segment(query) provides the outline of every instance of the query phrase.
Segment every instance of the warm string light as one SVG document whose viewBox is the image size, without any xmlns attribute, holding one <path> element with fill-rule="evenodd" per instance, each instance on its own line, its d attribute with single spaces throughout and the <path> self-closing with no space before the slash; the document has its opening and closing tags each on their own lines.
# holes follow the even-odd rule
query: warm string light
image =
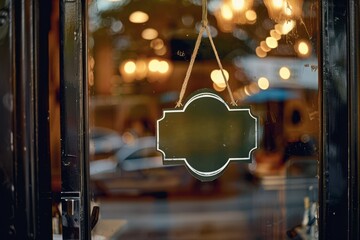
<svg viewBox="0 0 360 240">
<path fill-rule="evenodd" d="M 144 80 L 146 79 L 151 82 L 165 80 L 171 73 L 173 68 L 171 63 L 164 59 L 160 59 L 155 58 L 151 59 L 143 59 L 133 60 L 129 59 L 122 62 L 119 67 L 119 71 L 121 75 L 124 82 L 130 83 L 136 80 Z"/>
<path fill-rule="evenodd" d="M 255 50 L 257 56 L 261 58 L 267 57 L 268 53 L 279 46 L 278 41 L 285 35 L 291 32 L 296 27 L 296 20 L 301 19 L 303 0 L 263 0 L 268 12 L 269 17 L 275 22 L 274 28 L 269 31 L 269 35 L 263 40 Z M 253 9 L 253 0 L 223 0 L 219 8 L 214 13 L 219 25 L 220 29 L 226 32 L 231 32 L 237 24 L 251 24 L 255 23 L 257 19 L 257 15 Z M 120 67 L 122 75 L 126 75 L 126 79 L 140 79 L 151 78 L 157 75 L 166 75 L 171 69 L 170 64 L 163 60 L 154 59 L 146 61 L 140 60 L 135 61 L 133 60 L 126 61 Z M 150 41 L 150 46 L 158 56 L 163 56 L 167 50 L 163 40 L 158 37 L 158 33 L 156 29 L 148 28 L 143 30 L 141 36 L 145 39 Z M 294 49 L 298 56 L 303 58 L 311 56 L 312 47 L 309 41 L 302 39 L 295 42 Z M 226 86 L 221 71 L 217 69 L 211 73 L 211 77 L 214 89 L 218 91 L 223 91 Z M 149 19 L 149 15 L 141 11 L 135 11 L 129 17 L 129 21 L 133 23 L 146 23 Z M 280 78 L 287 81 L 291 76 L 291 72 L 287 67 L 282 67 L 279 71 Z M 269 86 L 269 80 L 266 78 L 259 78 L 257 84 L 257 89 L 266 90 Z M 188 17 L 183 19 L 184 24 L 191 25 L 194 21 Z M 224 70 L 227 79 L 228 81 L 228 72 Z M 244 92 L 251 93 L 247 87 Z"/>
<path fill-rule="evenodd" d="M 213 87 L 215 90 L 220 92 L 221 91 L 225 90 L 227 85 L 226 84 L 224 81 L 224 78 L 220 69 L 215 69 L 211 72 L 210 77 L 213 82 Z M 223 71 L 227 82 L 229 79 L 229 73 L 224 68 Z"/>
<path fill-rule="evenodd" d="M 291 76 L 291 72 L 289 68 L 284 66 L 285 67 L 281 67 L 279 70 L 279 76 L 284 80 L 288 80 Z"/>
<path fill-rule="evenodd" d="M 222 31 L 227 32 L 231 32 L 235 25 L 240 24 L 252 24 L 256 22 L 257 18 L 257 13 L 253 9 L 253 0 L 222 0 L 219 7 L 215 10 L 214 14 L 217 20 L 219 26 Z M 263 0 L 268 12 L 269 17 L 277 23 L 281 23 L 285 21 L 301 19 L 303 0 Z"/>
<path fill-rule="evenodd" d="M 129 59 L 122 62 L 119 67 L 119 72 L 122 77 L 123 81 L 129 83 L 135 80 L 142 80 L 146 79 L 151 82 L 158 80 L 166 79 L 172 70 L 172 64 L 168 61 L 154 58 L 152 59 L 143 59 L 133 60 Z M 167 49 L 163 40 L 159 38 L 159 34 L 157 30 L 153 28 L 145 28 L 141 33 L 141 37 L 146 40 L 150 40 L 150 46 L 154 52 L 158 56 L 163 56 L 167 53 Z M 146 12 L 140 11 L 133 11 L 129 16 L 129 22 L 137 24 L 142 24 L 148 22 L 150 17 Z"/>
<path fill-rule="evenodd" d="M 300 39 L 298 40 L 297 40 L 294 46 L 295 51 L 298 55 L 298 56 L 302 58 L 306 58 L 310 56 L 311 56 L 312 51 L 312 47 L 310 42 L 308 40 L 304 39 Z"/>
<path fill-rule="evenodd" d="M 259 86 L 258 83 L 251 83 L 237 90 L 235 93 L 237 99 L 246 99 L 246 98 L 258 93 L 262 90 Z"/>
<path fill-rule="evenodd" d="M 260 89 L 265 90 L 269 88 L 270 84 L 269 80 L 268 79 L 264 77 L 260 77 L 258 80 L 258 85 Z"/>
<path fill-rule="evenodd" d="M 257 48 L 255 52 L 258 57 L 262 58 L 266 57 L 268 52 L 278 47 L 278 41 L 281 39 L 282 35 L 287 35 L 295 28 L 296 24 L 296 20 L 300 19 L 301 20 L 303 0 L 264 0 L 265 5 L 268 11 L 269 17 L 276 22 L 274 29 L 270 30 L 270 36 L 266 37 L 265 41 L 261 41 L 259 45 L 262 51 Z M 308 57 L 311 55 L 311 51 L 312 47 L 310 42 L 306 40 L 298 40 L 294 46 L 294 49 L 298 56 L 302 58 Z"/>
<path fill-rule="evenodd" d="M 236 94 L 239 99 L 243 99 L 247 97 L 255 94 L 259 92 L 260 91 L 265 91 L 271 88 L 271 82 L 274 80 L 264 76 L 262 76 L 257 79 L 257 82 L 254 82 L 239 89 Z M 292 71 L 289 67 L 285 66 L 281 66 L 283 67 L 280 67 L 278 73 L 280 78 L 284 81 L 290 80 L 292 76 Z"/>
<path fill-rule="evenodd" d="M 224 32 L 231 32 L 236 24 L 253 24 L 257 21 L 257 16 L 256 12 L 252 9 L 253 5 L 253 0 L 223 0 L 221 3 L 219 9 L 215 10 L 214 14 L 216 18 L 220 29 Z"/>
<path fill-rule="evenodd" d="M 275 22 L 274 29 L 270 30 L 269 34 L 260 44 L 255 50 L 257 56 L 261 58 L 266 57 L 271 50 L 277 48 L 279 44 L 278 41 L 281 40 L 282 36 L 288 34 L 295 28 L 297 20 L 301 19 L 303 3 L 303 0 L 264 0 L 264 4 L 267 8 L 269 17 Z M 232 32 L 237 25 L 242 24 L 251 24 L 255 23 L 257 19 L 257 15 L 253 9 L 253 0 L 248 1 L 246 0 L 222 0 L 218 8 L 213 10 L 220 29 L 224 32 Z M 312 49 L 309 43 L 299 43 L 295 49 L 296 53 L 301 57 L 309 57 L 308 53 L 311 50 L 306 50 L 306 48 Z"/>
<path fill-rule="evenodd" d="M 264 3 L 268 11 L 269 17 L 278 23 L 289 20 L 300 19 L 301 17 L 302 12 L 303 0 L 264 0 Z"/>
</svg>

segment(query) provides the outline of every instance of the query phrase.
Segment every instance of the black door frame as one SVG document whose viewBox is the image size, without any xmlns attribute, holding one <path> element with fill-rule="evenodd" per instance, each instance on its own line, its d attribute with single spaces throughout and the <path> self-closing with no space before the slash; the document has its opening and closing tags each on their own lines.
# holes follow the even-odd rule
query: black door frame
<svg viewBox="0 0 360 240">
<path fill-rule="evenodd" d="M 321 33 L 320 38 L 319 77 L 320 81 L 321 131 L 319 182 L 320 195 L 319 204 L 319 233 L 320 239 L 358 239 L 359 235 L 359 139 L 359 76 L 358 72 L 359 66 L 359 3 L 355 0 L 322 0 L 321 5 Z"/>
<path fill-rule="evenodd" d="M 88 104 L 89 100 L 88 96 L 87 43 L 87 1 L 75 0 L 60 0 L 60 118 L 61 140 L 61 172 L 62 184 L 61 191 L 63 235 L 63 239 L 90 239 L 90 215 L 89 174 L 89 147 Z"/>
<path fill-rule="evenodd" d="M 1 206 L 4 212 L 11 212 L 11 222 L 13 230 L 0 236 L 1 239 L 51 239 L 52 235 L 51 226 L 51 174 L 49 150 L 48 113 L 48 47 L 49 16 L 49 1 L 44 0 L 10 1 L 1 0 L 0 5 L 0 29 L 2 38 L 0 42 L 1 67 L 0 80 L 1 84 L 0 103 L 5 103 L 6 110 L 2 109 L 0 129 L 0 138 L 3 145 L 0 149 L 1 161 L 5 167 L 5 171 L 10 185 L 14 190 L 11 195 L 12 203 Z M 1 197 L 5 196 L 1 191 Z"/>
</svg>

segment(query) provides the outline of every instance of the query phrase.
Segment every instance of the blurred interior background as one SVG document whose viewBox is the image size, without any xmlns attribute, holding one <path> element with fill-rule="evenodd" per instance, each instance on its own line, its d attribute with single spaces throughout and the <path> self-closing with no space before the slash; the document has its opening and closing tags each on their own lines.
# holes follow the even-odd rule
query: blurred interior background
<svg viewBox="0 0 360 240">
<path fill-rule="evenodd" d="M 207 5 L 209 28 L 237 104 L 250 107 L 253 114 L 259 118 L 259 146 L 253 155 L 251 164 L 231 163 L 220 178 L 212 182 L 201 182 L 190 175 L 184 166 L 163 167 L 161 154 L 156 151 L 156 122 L 162 115 L 162 110 L 175 107 L 201 24 L 202 16 L 202 0 L 89 0 L 88 25 L 91 157 L 90 168 L 93 201 L 101 207 L 100 215 L 102 219 L 124 220 L 125 224 L 112 232 L 113 239 L 296 239 L 316 239 L 317 183 L 319 122 L 318 105 L 318 4 L 318 0 L 208 0 Z M 204 34 L 185 95 L 189 96 L 194 91 L 205 88 L 214 90 L 229 103 L 229 95 L 207 35 Z"/>
</svg>

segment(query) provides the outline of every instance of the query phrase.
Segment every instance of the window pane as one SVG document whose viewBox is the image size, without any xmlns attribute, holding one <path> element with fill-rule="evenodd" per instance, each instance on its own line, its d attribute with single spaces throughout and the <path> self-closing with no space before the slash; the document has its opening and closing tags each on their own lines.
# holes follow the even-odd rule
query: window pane
<svg viewBox="0 0 360 240">
<path fill-rule="evenodd" d="M 281 239 L 298 236 L 316 237 L 317 228 L 316 215 L 317 208 L 319 120 L 318 105 L 318 51 L 317 46 L 318 32 L 318 1 L 271 0 L 251 1 L 209 0 L 207 6 L 207 17 L 211 36 L 228 79 L 232 94 L 240 107 L 249 106 L 253 114 L 259 118 L 258 149 L 253 153 L 251 164 L 231 162 L 219 178 L 210 182 L 202 182 L 193 177 L 184 166 L 163 166 L 162 157 L 156 150 L 156 121 L 161 118 L 163 109 L 175 108 L 202 22 L 201 0 L 123 1 L 96 0 L 89 4 L 89 36 L 88 40 L 91 56 L 89 60 L 91 93 L 90 110 L 92 158 L 90 166 L 94 198 L 101 206 L 101 221 L 114 220 L 111 224 L 126 222 L 127 228 L 118 227 L 116 233 L 126 239 L 240 239 Z M 229 104 L 231 100 L 207 34 L 204 33 L 185 93 L 185 98 L 197 90 L 206 88 L 216 92 Z M 175 131 L 182 131 L 182 126 L 175 126 Z"/>
</svg>

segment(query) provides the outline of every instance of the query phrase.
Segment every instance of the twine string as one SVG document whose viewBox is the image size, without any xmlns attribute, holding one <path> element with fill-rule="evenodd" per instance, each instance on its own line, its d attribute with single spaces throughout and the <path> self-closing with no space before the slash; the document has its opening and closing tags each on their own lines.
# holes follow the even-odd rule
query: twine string
<svg viewBox="0 0 360 240">
<path fill-rule="evenodd" d="M 229 94 L 231 100 L 231 104 L 234 106 L 236 106 L 237 105 L 234 99 L 232 92 L 230 88 L 230 86 L 226 78 L 223 67 L 221 62 L 216 48 L 211 35 L 210 30 L 208 26 L 206 26 L 206 31 L 213 50 L 219 67 L 221 71 L 222 76 Z"/>
<path fill-rule="evenodd" d="M 202 0 L 202 26 L 205 27 L 208 25 L 207 14 L 207 0 Z"/>
<path fill-rule="evenodd" d="M 204 31 L 204 27 L 202 26 L 201 28 L 195 44 L 195 45 L 190 61 L 190 63 L 187 70 L 186 75 L 183 82 L 180 94 L 179 99 L 176 105 L 176 107 L 181 107 L 182 105 L 182 100 L 184 96 L 186 89 L 191 73 L 196 57 L 197 54 L 200 46 L 202 35 Z"/>
<path fill-rule="evenodd" d="M 227 89 L 230 96 L 232 106 L 236 106 L 237 105 L 235 101 L 231 90 L 225 75 L 224 72 L 219 56 L 212 38 L 209 27 L 208 28 L 207 11 L 207 0 L 202 0 L 202 25 L 199 32 L 195 45 L 190 61 L 181 89 L 178 102 L 176 103 L 176 107 L 181 107 L 183 98 L 186 91 L 187 86 L 191 73 L 194 64 L 200 45 L 204 31 L 206 31 L 206 32 L 208 36 L 214 53 L 219 67 L 221 71 Z"/>
</svg>

